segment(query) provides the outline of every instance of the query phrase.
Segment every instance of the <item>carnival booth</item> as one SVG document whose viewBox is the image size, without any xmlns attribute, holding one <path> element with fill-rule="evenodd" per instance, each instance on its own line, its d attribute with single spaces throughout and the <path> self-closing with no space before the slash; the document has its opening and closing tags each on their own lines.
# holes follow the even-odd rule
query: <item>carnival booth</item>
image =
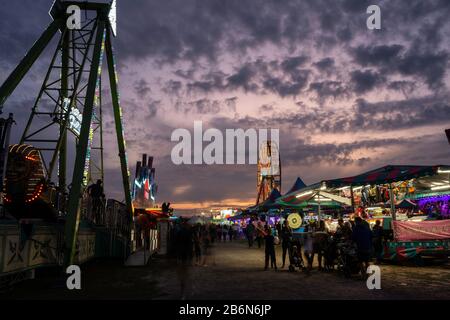
<svg viewBox="0 0 450 320">
<path fill-rule="evenodd" d="M 319 208 L 319 218 L 321 213 L 320 207 L 326 203 L 337 202 L 344 206 L 351 208 L 351 213 L 348 218 L 359 216 L 367 220 L 370 224 L 374 224 L 376 220 L 380 220 L 385 230 L 391 232 L 391 238 L 387 236 L 390 241 L 386 241 L 384 255 L 386 259 L 395 260 L 420 257 L 426 255 L 445 255 L 449 253 L 450 231 L 449 207 L 450 201 L 450 166 L 398 166 L 390 165 L 355 176 L 331 180 L 325 180 L 281 197 L 278 202 L 281 204 L 300 207 L 314 202 Z"/>
</svg>

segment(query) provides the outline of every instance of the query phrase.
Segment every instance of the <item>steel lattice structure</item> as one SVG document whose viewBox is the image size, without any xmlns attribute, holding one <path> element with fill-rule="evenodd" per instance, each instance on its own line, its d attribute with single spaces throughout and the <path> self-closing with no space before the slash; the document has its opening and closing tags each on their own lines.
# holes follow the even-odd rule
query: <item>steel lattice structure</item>
<svg viewBox="0 0 450 320">
<path fill-rule="evenodd" d="M 70 264 L 73 260 L 80 216 L 80 198 L 88 182 L 97 179 L 103 179 L 103 132 L 102 128 L 101 77 L 104 54 L 106 58 L 115 124 L 126 204 L 132 218 L 132 206 L 128 167 L 126 155 L 121 111 L 117 81 L 117 75 L 112 44 L 112 34 L 115 29 L 115 0 L 111 3 L 99 3 L 55 0 L 50 12 L 53 20 L 23 59 L 13 71 L 0 88 L 0 111 L 8 98 L 54 37 L 59 32 L 60 36 L 42 85 L 32 109 L 20 143 L 32 145 L 41 152 L 48 181 L 56 179 L 60 190 L 66 190 L 67 184 L 66 170 L 67 164 L 68 134 L 75 135 L 76 153 L 70 187 L 65 230 L 66 246 L 65 263 Z M 76 30 L 67 27 L 68 6 L 77 5 L 83 13 L 82 27 Z M 97 153 L 96 162 L 90 154 Z"/>
</svg>

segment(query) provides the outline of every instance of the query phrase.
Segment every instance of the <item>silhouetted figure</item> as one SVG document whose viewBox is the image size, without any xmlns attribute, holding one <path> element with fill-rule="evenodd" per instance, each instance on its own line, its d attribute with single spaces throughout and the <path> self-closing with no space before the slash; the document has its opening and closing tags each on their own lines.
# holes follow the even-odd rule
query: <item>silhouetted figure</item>
<svg viewBox="0 0 450 320">
<path fill-rule="evenodd" d="M 99 179 L 96 183 L 89 186 L 87 190 L 89 196 L 90 196 L 92 203 L 92 208 L 94 220 L 96 224 L 101 224 L 102 222 L 101 216 L 103 203 L 103 198 L 105 197 L 102 182 L 103 181 Z"/>
<path fill-rule="evenodd" d="M 265 227 L 264 233 L 265 245 L 265 266 L 264 270 L 267 270 L 269 263 L 269 258 L 271 263 L 271 267 L 276 269 L 277 271 L 276 261 L 275 248 L 274 237 L 272 234 L 271 229 L 267 224 Z"/>
</svg>

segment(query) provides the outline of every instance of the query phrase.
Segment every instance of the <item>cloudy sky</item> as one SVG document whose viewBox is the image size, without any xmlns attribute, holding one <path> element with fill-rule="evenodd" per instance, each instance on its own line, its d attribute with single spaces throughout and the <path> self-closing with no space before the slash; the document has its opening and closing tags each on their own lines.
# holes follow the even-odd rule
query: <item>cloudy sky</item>
<svg viewBox="0 0 450 320">
<path fill-rule="evenodd" d="M 202 120 L 204 128 L 279 128 L 283 178 L 282 191 L 288 190 L 298 175 L 307 183 L 355 174 L 388 164 L 450 164 L 450 149 L 443 130 L 450 127 L 449 81 L 450 33 L 450 1 L 441 1 L 289 0 L 118 0 L 118 36 L 114 39 L 130 168 L 134 174 L 135 164 L 143 152 L 154 155 L 159 190 L 158 201 L 172 201 L 179 208 L 204 208 L 214 205 L 230 206 L 252 204 L 256 201 L 256 165 L 225 166 L 187 165 L 177 166 L 171 163 L 170 152 L 175 143 L 170 141 L 171 132 L 178 127 L 193 130 L 193 120 Z M 49 22 L 50 0 L 1 1 L 0 12 L 0 83 L 4 80 Z M 17 120 L 13 139 L 17 139 L 22 132 L 25 120 L 49 62 L 49 50 L 33 68 L 5 105 L 5 112 L 14 112 Z M 105 99 L 107 129 L 106 146 L 106 184 L 108 196 L 123 199 L 115 138 L 111 129 L 112 119 L 109 100 Z M 368 30 L 366 26 L 366 9 L 371 3 L 381 6 L 382 30 Z"/>
</svg>

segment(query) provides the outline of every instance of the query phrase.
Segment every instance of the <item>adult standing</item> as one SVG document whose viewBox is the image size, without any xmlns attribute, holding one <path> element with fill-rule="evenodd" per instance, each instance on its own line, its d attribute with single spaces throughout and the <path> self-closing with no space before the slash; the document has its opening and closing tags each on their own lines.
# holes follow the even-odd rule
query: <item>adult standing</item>
<svg viewBox="0 0 450 320">
<path fill-rule="evenodd" d="M 352 233 L 352 239 L 355 243 L 357 247 L 357 253 L 362 275 L 365 275 L 367 269 L 369 265 L 369 261 L 371 256 L 372 240 L 372 234 L 370 228 L 363 221 L 361 217 L 355 217 L 355 226 Z"/>
<path fill-rule="evenodd" d="M 245 229 L 245 233 L 248 241 L 249 248 L 253 247 L 253 243 L 254 239 L 255 228 L 251 220 L 247 225 Z"/>
<path fill-rule="evenodd" d="M 291 247 L 292 231 L 287 220 L 285 220 L 284 223 L 283 227 L 281 229 L 280 233 L 282 244 L 282 267 L 283 269 L 285 265 L 286 255 L 288 253 L 290 257 L 291 253 Z"/>
<path fill-rule="evenodd" d="M 91 184 L 87 189 L 88 195 L 90 196 L 92 203 L 92 207 L 93 217 L 95 221 L 96 224 L 101 224 L 103 219 L 102 218 L 102 211 L 104 196 L 105 198 L 103 187 L 102 180 L 99 179 L 95 184 Z"/>
<path fill-rule="evenodd" d="M 226 240 L 228 233 L 228 228 L 225 223 L 224 225 L 223 223 L 222 228 L 222 234 L 223 242 L 226 242 Z"/>
<path fill-rule="evenodd" d="M 372 231 L 374 252 L 377 264 L 381 263 L 382 247 L 383 233 L 383 229 L 381 225 L 381 221 L 380 220 L 376 220 L 376 222 L 374 226 Z"/>
<path fill-rule="evenodd" d="M 217 236 L 217 240 L 218 242 L 222 241 L 222 228 L 220 224 L 217 224 L 216 229 Z"/>
<path fill-rule="evenodd" d="M 186 288 L 190 282 L 190 268 L 192 261 L 193 243 L 193 239 L 192 232 L 188 224 L 184 221 L 176 237 L 177 257 L 177 273 L 180 285 L 181 297 L 184 300 L 186 297 Z"/>
<path fill-rule="evenodd" d="M 303 244 L 304 254 L 307 261 L 307 269 L 306 269 L 308 272 L 312 270 L 312 268 L 314 257 L 314 240 L 313 235 L 314 229 L 314 225 L 315 224 L 311 223 L 305 227 L 304 233 L 304 246 Z"/>
<path fill-rule="evenodd" d="M 271 267 L 277 270 L 276 260 L 275 249 L 274 237 L 272 233 L 272 231 L 269 225 L 265 225 L 264 233 L 265 247 L 265 266 L 264 270 L 267 270 L 269 264 L 269 260 L 270 258 Z"/>
<path fill-rule="evenodd" d="M 264 228 L 265 229 L 263 222 L 260 220 L 258 220 L 257 223 L 256 231 L 257 237 L 258 248 L 261 248 L 262 242 L 265 236 Z"/>
</svg>

